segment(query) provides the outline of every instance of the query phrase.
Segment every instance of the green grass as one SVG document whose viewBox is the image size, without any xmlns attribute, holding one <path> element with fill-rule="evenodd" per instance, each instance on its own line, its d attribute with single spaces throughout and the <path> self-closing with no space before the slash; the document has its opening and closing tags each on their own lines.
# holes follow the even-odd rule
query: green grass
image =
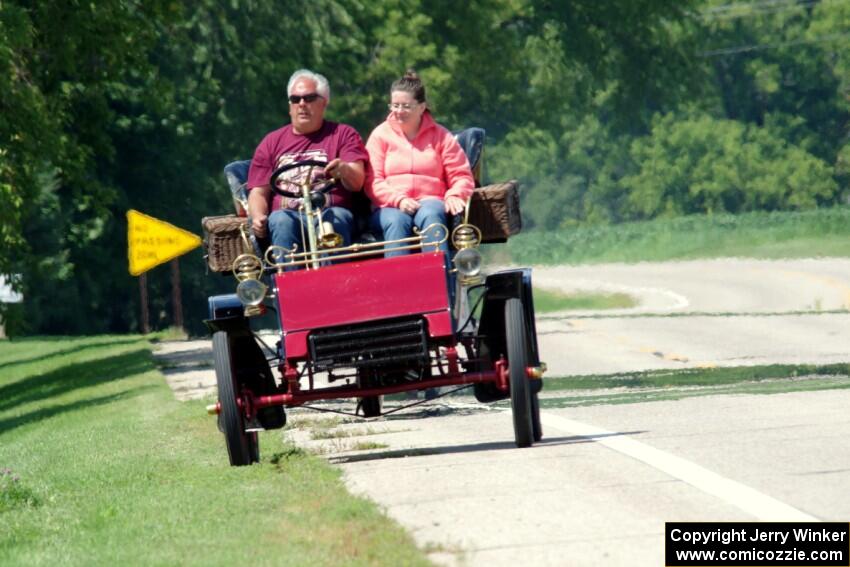
<svg viewBox="0 0 850 567">
<path fill-rule="evenodd" d="M 620 373 L 605 375 L 554 377 L 545 379 L 544 395 L 541 399 L 541 407 L 547 408 L 607 404 L 616 404 L 679 399 L 696 396 L 727 394 L 769 394 L 802 391 L 850 388 L 850 363 L 823 365 L 770 365 L 742 367 L 668 370 Z"/>
<path fill-rule="evenodd" d="M 388 433 L 391 431 L 385 431 L 377 430 L 371 427 L 351 429 L 332 429 L 324 427 L 320 427 L 311 430 L 310 437 L 312 440 L 333 439 L 366 436 Z"/>
<path fill-rule="evenodd" d="M 368 501 L 348 495 L 336 469 L 298 449 L 283 444 L 279 431 L 260 435 L 264 458 L 258 466 L 233 468 L 228 465 L 223 440 L 201 402 L 177 403 L 154 365 L 149 343 L 138 336 L 35 339 L 0 343 L 0 565 L 423 565 L 428 564 L 409 536 Z"/>
<path fill-rule="evenodd" d="M 636 301 L 630 296 L 623 293 L 592 293 L 588 292 L 566 293 L 535 287 L 533 291 L 535 312 L 539 314 L 567 310 L 598 310 L 628 308 L 636 306 Z"/>
<path fill-rule="evenodd" d="M 724 257 L 787 258 L 820 256 L 850 257 L 850 207 L 843 206 L 802 212 L 757 212 L 738 215 L 699 215 L 613 225 L 586 226 L 549 232 L 530 231 L 512 238 L 507 247 L 512 262 L 526 264 L 564 264 L 653 261 Z"/>
<path fill-rule="evenodd" d="M 354 444 L 352 448 L 354 450 L 360 451 L 363 450 L 371 450 L 389 448 L 388 444 L 378 442 L 370 441 L 359 441 Z"/>
<path fill-rule="evenodd" d="M 567 377 L 547 377 L 545 383 L 547 391 L 568 389 L 573 390 L 589 390 L 605 388 L 655 388 L 689 386 L 706 386 L 779 379 L 788 379 L 814 375 L 841 376 L 850 376 L 850 362 L 824 365 L 788 365 L 780 364 L 756 366 L 735 367 L 698 368 L 675 370 L 657 370 L 638 372 L 628 372 L 603 375 L 587 375 Z"/>
</svg>

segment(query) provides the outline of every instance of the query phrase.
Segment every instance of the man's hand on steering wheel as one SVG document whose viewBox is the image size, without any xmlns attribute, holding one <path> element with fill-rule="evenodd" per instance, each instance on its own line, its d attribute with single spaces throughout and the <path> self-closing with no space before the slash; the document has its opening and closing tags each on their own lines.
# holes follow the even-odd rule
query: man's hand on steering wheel
<svg viewBox="0 0 850 567">
<path fill-rule="evenodd" d="M 341 184 L 344 177 L 344 170 L 347 166 L 347 163 L 338 158 L 331 160 L 324 169 L 325 177 L 334 179 L 337 183 Z"/>
<path fill-rule="evenodd" d="M 323 172 L 327 175 L 327 169 L 333 167 L 333 171 L 339 170 L 339 164 L 334 162 L 342 162 L 337 159 L 330 163 L 320 160 L 302 160 L 289 163 L 278 168 L 273 172 L 270 178 L 270 188 L 276 193 L 285 197 L 294 198 L 302 198 L 300 183 L 286 180 L 281 180 L 290 186 L 296 187 L 298 191 L 285 189 L 278 186 L 278 178 L 284 173 L 289 170 L 301 167 L 322 168 Z M 322 193 L 328 193 L 336 184 L 336 179 L 319 178 L 321 179 L 311 179 L 310 188 L 311 193 L 319 192 Z"/>
</svg>

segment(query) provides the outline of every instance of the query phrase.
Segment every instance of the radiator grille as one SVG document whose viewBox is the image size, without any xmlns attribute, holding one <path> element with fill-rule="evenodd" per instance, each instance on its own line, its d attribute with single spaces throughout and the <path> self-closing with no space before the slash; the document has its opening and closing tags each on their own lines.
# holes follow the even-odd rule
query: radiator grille
<svg viewBox="0 0 850 567">
<path fill-rule="evenodd" d="M 346 326 L 313 332 L 308 339 L 311 358 L 316 369 L 325 370 L 337 367 L 378 367 L 412 362 L 427 361 L 428 357 L 426 324 L 422 318 L 416 318 Z"/>
</svg>

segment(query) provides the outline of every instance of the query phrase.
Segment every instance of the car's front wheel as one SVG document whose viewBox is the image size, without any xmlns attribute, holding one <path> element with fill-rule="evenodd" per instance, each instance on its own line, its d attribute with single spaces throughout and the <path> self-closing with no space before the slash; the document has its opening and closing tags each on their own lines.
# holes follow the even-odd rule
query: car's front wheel
<svg viewBox="0 0 850 567">
<path fill-rule="evenodd" d="M 237 402 L 238 396 L 237 386 L 234 379 L 236 373 L 234 369 L 230 338 L 226 331 L 216 331 L 213 336 L 213 344 L 214 362 L 220 408 L 220 422 L 224 435 L 231 466 L 243 466 L 259 461 L 259 446 L 256 432 L 246 432 L 243 414 Z"/>
</svg>

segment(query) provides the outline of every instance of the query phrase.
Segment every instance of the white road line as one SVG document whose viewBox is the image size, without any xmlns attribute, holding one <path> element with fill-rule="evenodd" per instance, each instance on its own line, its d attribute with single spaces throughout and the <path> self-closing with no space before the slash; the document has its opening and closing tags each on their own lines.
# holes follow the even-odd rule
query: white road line
<svg viewBox="0 0 850 567">
<path fill-rule="evenodd" d="M 673 477 L 681 480 L 740 509 L 762 521 L 819 521 L 821 520 L 747 486 L 721 476 L 692 462 L 626 437 L 618 437 L 617 433 L 587 424 L 546 413 L 541 413 L 541 420 L 546 426 L 579 436 L 590 438 L 595 442 L 645 463 Z"/>
</svg>

